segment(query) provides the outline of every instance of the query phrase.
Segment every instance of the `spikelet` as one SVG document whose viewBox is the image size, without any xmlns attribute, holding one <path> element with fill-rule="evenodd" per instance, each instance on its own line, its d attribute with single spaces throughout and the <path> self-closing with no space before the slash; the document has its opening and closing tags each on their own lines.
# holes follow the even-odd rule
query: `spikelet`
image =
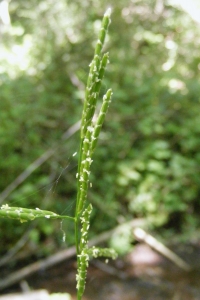
<svg viewBox="0 0 200 300">
<path fill-rule="evenodd" d="M 37 218 L 43 218 L 41 217 L 48 219 L 69 219 L 74 220 L 74 218 L 66 216 L 59 215 L 53 212 L 44 210 L 40 210 L 39 208 L 34 209 L 30 209 L 18 207 L 11 207 L 7 204 L 3 205 L 2 205 L 0 209 L 0 217 L 6 217 L 19 220 L 21 222 L 31 221 Z"/>
</svg>

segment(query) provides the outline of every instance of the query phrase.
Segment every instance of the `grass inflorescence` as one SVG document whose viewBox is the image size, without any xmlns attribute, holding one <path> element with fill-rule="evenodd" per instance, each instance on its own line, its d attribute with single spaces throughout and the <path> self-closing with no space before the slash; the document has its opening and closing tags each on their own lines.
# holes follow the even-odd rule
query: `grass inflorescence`
<svg viewBox="0 0 200 300">
<path fill-rule="evenodd" d="M 102 51 L 110 21 L 111 10 L 109 8 L 104 15 L 94 53 L 94 57 L 91 63 L 85 93 L 84 105 L 82 114 L 80 136 L 80 146 L 77 177 L 77 192 L 76 207 L 74 217 L 59 215 L 53 212 L 42 210 L 38 208 L 32 209 L 17 207 L 11 207 L 6 204 L 1 206 L 0 213 L 0 217 L 10 218 L 19 220 L 22 222 L 31 221 L 37 218 L 56 219 L 68 219 L 74 222 L 75 226 L 75 240 L 77 255 L 77 273 L 76 277 L 77 283 L 77 299 L 81 300 L 85 289 L 86 276 L 90 258 L 105 257 L 115 259 L 117 255 L 113 249 L 106 248 L 88 247 L 88 237 L 90 225 L 90 218 L 92 211 L 92 206 L 87 197 L 88 192 L 89 178 L 91 170 L 92 159 L 106 114 L 112 97 L 112 90 L 109 88 L 103 97 L 101 107 L 95 122 L 94 120 L 94 116 L 101 86 L 104 75 L 109 59 L 108 53 L 102 54 Z"/>
</svg>

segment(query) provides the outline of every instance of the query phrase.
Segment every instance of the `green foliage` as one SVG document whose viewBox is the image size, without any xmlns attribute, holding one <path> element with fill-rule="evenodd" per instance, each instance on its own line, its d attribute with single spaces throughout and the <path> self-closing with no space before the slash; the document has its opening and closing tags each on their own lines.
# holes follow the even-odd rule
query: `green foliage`
<svg viewBox="0 0 200 300">
<path fill-rule="evenodd" d="M 187 238 L 193 237 L 198 230 L 200 223 L 198 214 L 200 189 L 199 182 L 200 173 L 199 136 L 200 127 L 199 108 L 199 66 L 200 62 L 199 53 L 200 39 L 198 26 L 188 15 L 166 1 L 159 12 L 156 7 L 157 1 L 113 1 L 109 2 L 113 9 L 112 24 L 104 50 L 105 54 L 108 47 L 112 49 L 112 56 L 106 78 L 102 85 L 104 93 L 111 84 L 114 91 L 114 100 L 99 138 L 100 147 L 96 151 L 90 179 L 94 187 L 89 189 L 89 197 L 93 201 L 92 234 L 111 228 L 122 218 L 148 218 L 151 226 L 160 226 L 163 235 L 165 230 L 178 232 L 180 236 Z M 108 3 L 104 0 L 78 1 L 59 1 L 59 5 L 51 0 L 35 1 L 13 1 L 9 4 L 12 25 L 2 36 L 0 82 L 1 87 L 0 116 L 1 121 L 0 132 L 0 162 L 1 166 L 0 187 L 1 192 L 31 163 L 53 145 L 59 146 L 57 152 L 5 200 L 10 206 L 39 207 L 62 214 L 67 206 L 67 214 L 72 215 L 76 196 L 75 171 L 75 158 L 65 160 L 78 149 L 78 139 L 76 135 L 65 143 L 61 138 L 66 129 L 77 121 L 80 116 L 88 65 L 92 58 L 95 45 L 91 47 L 100 28 L 100 19 Z M 0 239 L 7 242 L 1 252 L 5 252 L 19 239 L 26 227 L 24 223 L 19 229 L 14 222 L 0 221 L 1 230 Z M 47 230 L 37 226 L 38 236 L 48 237 Z M 57 184 L 54 183 L 68 163 L 73 170 L 63 172 Z M 48 224 L 59 233 L 59 224 L 55 221 Z M 69 229 L 68 241 L 74 241 Z M 55 238 L 58 245 L 63 240 Z M 42 249 L 44 243 L 38 245 Z"/>
<path fill-rule="evenodd" d="M 116 250 L 119 255 L 123 255 L 129 252 L 133 249 L 132 242 L 133 241 L 132 230 L 131 226 L 127 224 L 123 224 L 112 236 L 110 242 L 110 247 Z M 122 246 L 123 244 L 123 248 Z"/>
</svg>

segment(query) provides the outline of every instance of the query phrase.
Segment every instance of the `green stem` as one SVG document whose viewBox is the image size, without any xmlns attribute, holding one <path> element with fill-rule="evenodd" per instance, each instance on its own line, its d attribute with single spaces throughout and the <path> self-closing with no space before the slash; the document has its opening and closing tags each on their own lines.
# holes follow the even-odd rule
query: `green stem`
<svg viewBox="0 0 200 300">
<path fill-rule="evenodd" d="M 90 171 L 92 160 L 92 154 L 94 151 L 102 125 L 108 108 L 112 93 L 109 89 L 103 99 L 103 102 L 101 110 L 97 120 L 96 127 L 93 123 L 93 117 L 95 112 L 101 84 L 108 61 L 108 52 L 102 56 L 101 53 L 110 21 L 110 9 L 108 9 L 104 15 L 101 28 L 95 50 L 94 57 L 91 63 L 86 87 L 84 104 L 81 123 L 80 144 L 77 179 L 77 194 L 75 214 L 75 238 L 77 257 L 77 265 L 78 271 L 76 281 L 77 279 L 77 299 L 81 300 L 85 287 L 85 282 L 89 260 L 88 249 L 88 235 L 90 223 L 89 217 L 92 211 L 92 207 L 90 203 L 85 209 L 86 204 Z"/>
<path fill-rule="evenodd" d="M 79 236 L 78 232 L 79 226 L 79 221 L 78 210 L 80 199 L 80 180 L 79 182 L 80 170 L 81 164 L 83 152 L 82 150 L 83 144 L 83 139 L 81 139 L 79 153 L 78 165 L 77 178 L 77 197 L 76 201 L 75 218 L 75 238 L 76 250 L 77 256 L 79 253 Z M 77 262 L 78 264 L 78 260 L 77 258 Z"/>
<path fill-rule="evenodd" d="M 78 167 L 77 176 L 76 174 L 77 178 L 77 195 L 76 204 L 75 217 L 77 220 L 78 216 L 78 210 L 80 199 L 80 191 L 81 193 L 80 188 L 80 171 L 82 159 L 83 153 L 83 149 L 82 151 L 83 145 L 83 139 L 81 139 L 79 152 Z"/>
<path fill-rule="evenodd" d="M 79 248 L 79 237 L 78 233 L 79 225 L 78 219 L 76 219 L 75 222 L 75 242 L 76 246 L 77 260 L 77 264 L 78 262 Z"/>
</svg>

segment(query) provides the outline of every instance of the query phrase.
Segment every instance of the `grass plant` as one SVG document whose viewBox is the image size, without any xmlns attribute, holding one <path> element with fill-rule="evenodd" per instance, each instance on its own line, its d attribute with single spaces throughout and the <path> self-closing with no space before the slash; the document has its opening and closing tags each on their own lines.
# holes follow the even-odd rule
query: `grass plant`
<svg viewBox="0 0 200 300">
<path fill-rule="evenodd" d="M 20 222 L 32 221 L 36 218 L 57 219 L 68 219 L 74 222 L 75 228 L 75 240 L 77 256 L 77 273 L 76 277 L 77 285 L 77 300 L 81 300 L 85 289 L 86 276 L 90 258 L 103 257 L 115 259 L 117 255 L 113 249 L 107 248 L 88 247 L 88 238 L 90 223 L 90 218 L 92 211 L 92 206 L 87 197 L 88 193 L 89 179 L 92 160 L 99 136 L 112 96 L 112 90 L 108 89 L 106 93 L 103 97 L 101 108 L 95 122 L 94 117 L 102 81 L 105 72 L 109 57 L 108 53 L 102 54 L 102 50 L 110 21 L 111 10 L 109 8 L 104 15 L 94 53 L 94 57 L 91 63 L 85 93 L 85 100 L 82 115 L 80 135 L 80 146 L 78 163 L 77 182 L 77 192 L 76 207 L 74 217 L 59 215 L 53 212 L 42 210 L 38 208 L 32 209 L 17 207 L 11 207 L 7 204 L 2 205 L 0 211 L 0 216 L 20 220 Z"/>
</svg>

